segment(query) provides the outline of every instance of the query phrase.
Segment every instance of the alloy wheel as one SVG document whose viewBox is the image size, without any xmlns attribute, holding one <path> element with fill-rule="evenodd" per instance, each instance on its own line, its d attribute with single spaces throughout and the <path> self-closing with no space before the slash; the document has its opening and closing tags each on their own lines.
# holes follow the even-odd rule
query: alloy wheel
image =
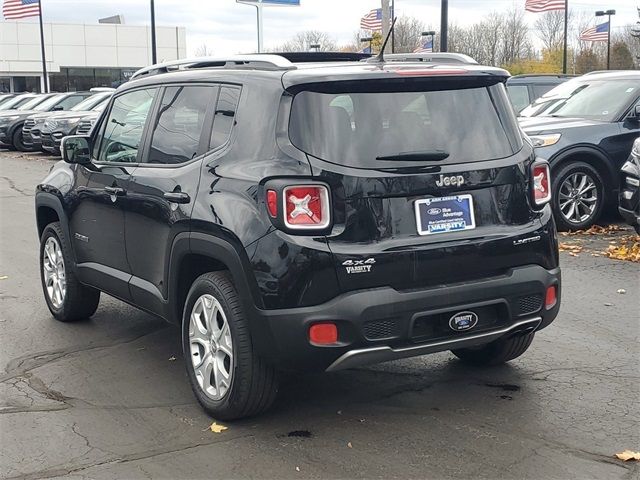
<svg viewBox="0 0 640 480">
<path fill-rule="evenodd" d="M 219 400 L 223 398 L 231 386 L 233 367 L 233 346 L 230 328 L 226 315 L 219 301 L 211 295 L 206 294 L 199 297 L 193 306 L 189 322 L 189 343 L 192 363 L 195 376 L 200 387 L 207 396 L 214 400 Z"/>
<path fill-rule="evenodd" d="M 577 172 L 568 176 L 563 182 L 559 190 L 559 208 L 562 215 L 566 221 L 572 224 L 579 224 L 584 222 L 592 217 L 596 209 L 598 202 L 598 193 L 595 181 L 587 173 Z"/>
<path fill-rule="evenodd" d="M 64 259 L 60 245 L 57 239 L 53 237 L 49 237 L 46 241 L 43 253 L 43 268 L 46 291 L 49 299 L 54 307 L 57 309 L 61 308 L 64 302 L 66 294 L 66 279 Z"/>
</svg>

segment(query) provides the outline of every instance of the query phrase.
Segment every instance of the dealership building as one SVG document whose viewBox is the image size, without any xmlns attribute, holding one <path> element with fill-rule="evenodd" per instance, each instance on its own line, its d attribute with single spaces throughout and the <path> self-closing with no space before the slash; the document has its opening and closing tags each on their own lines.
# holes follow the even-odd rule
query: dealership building
<svg viewBox="0 0 640 480">
<path fill-rule="evenodd" d="M 44 23 L 44 28 L 47 68 L 50 90 L 60 92 L 85 90 L 97 86 L 116 86 L 125 81 L 139 68 L 150 64 L 152 57 L 150 27 L 102 23 L 92 24 Z M 43 83 L 39 24 L 35 22 L 0 21 L 0 92 L 42 91 Z M 185 27 L 156 27 L 157 60 L 173 60 L 186 57 L 186 36 Z"/>
</svg>

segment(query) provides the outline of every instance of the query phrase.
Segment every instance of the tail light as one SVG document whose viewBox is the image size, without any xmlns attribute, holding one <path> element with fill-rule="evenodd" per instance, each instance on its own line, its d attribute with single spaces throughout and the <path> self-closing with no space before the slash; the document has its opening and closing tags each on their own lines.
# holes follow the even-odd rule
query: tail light
<svg viewBox="0 0 640 480">
<path fill-rule="evenodd" d="M 545 300 L 545 307 L 546 309 L 550 309 L 554 307 L 556 305 L 557 301 L 557 288 L 554 284 L 553 286 L 549 286 L 546 291 Z"/>
<path fill-rule="evenodd" d="M 284 222 L 285 226 L 291 229 L 325 229 L 330 223 L 329 193 L 327 187 L 320 185 L 298 185 L 296 186 L 288 186 L 283 189 L 283 207 Z"/>
<path fill-rule="evenodd" d="M 532 182 L 532 197 L 533 201 L 536 206 L 543 206 L 551 200 L 551 182 L 549 166 L 547 162 L 536 162 L 531 166 Z"/>
</svg>

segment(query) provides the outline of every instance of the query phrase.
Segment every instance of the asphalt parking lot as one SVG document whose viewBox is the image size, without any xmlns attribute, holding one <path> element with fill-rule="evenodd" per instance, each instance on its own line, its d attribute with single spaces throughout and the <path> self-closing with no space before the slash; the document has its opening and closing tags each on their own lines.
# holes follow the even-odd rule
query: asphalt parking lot
<svg viewBox="0 0 640 480">
<path fill-rule="evenodd" d="M 38 248 L 33 205 L 33 189 L 55 161 L 41 154 L 0 153 L 0 478 L 422 478 L 639 479 L 640 463 L 615 460 L 612 455 L 625 449 L 640 450 L 640 269 L 637 263 L 607 258 L 600 253 L 612 242 L 631 233 L 630 229 L 591 236 L 572 236 L 563 240 L 582 247 L 561 252 L 564 284 L 562 312 L 553 325 L 538 334 L 529 352 L 507 366 L 474 369 L 463 366 L 449 352 L 325 375 L 291 376 L 283 383 L 276 406 L 262 417 L 231 423 L 223 433 L 212 433 L 208 428 L 212 421 L 198 406 L 187 383 L 177 328 L 104 295 L 96 315 L 86 323 L 64 324 L 52 320 L 42 297 L 38 269 Z"/>
</svg>

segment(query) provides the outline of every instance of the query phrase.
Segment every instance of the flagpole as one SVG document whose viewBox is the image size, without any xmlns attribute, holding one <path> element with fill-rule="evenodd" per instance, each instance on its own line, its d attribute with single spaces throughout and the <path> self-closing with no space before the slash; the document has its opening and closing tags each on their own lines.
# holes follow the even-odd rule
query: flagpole
<svg viewBox="0 0 640 480">
<path fill-rule="evenodd" d="M 567 51 L 568 47 L 567 43 L 568 31 L 568 0 L 565 0 L 565 4 L 564 27 L 564 39 L 563 62 L 563 74 L 567 74 Z"/>
<path fill-rule="evenodd" d="M 42 65 L 43 77 L 43 87 L 44 93 L 49 93 L 49 88 L 47 70 L 46 66 L 45 45 L 44 30 L 43 26 L 42 11 L 42 1 L 44 0 L 39 0 L 38 4 L 39 12 L 39 26 L 40 30 L 41 50 Z"/>
</svg>

